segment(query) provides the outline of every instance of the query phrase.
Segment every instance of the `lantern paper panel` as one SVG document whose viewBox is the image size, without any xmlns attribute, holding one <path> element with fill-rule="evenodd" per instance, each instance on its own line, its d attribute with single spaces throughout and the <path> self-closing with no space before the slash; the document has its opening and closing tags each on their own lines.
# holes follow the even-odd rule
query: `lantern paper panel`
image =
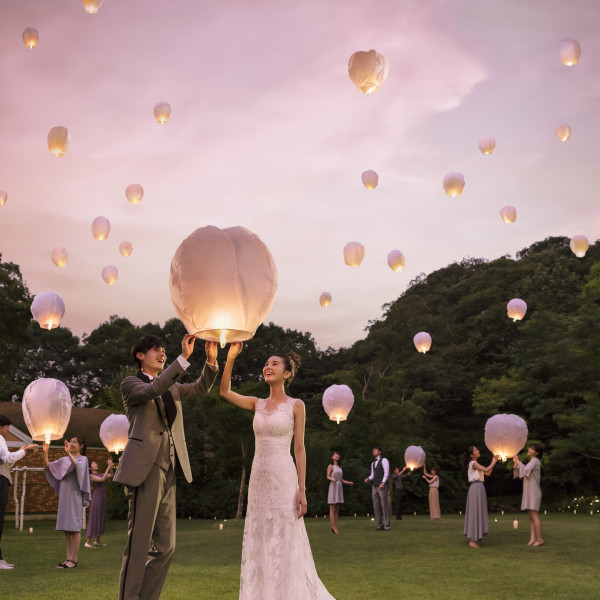
<svg viewBox="0 0 600 600">
<path fill-rule="evenodd" d="M 211 225 L 198 229 L 185 239 L 176 251 L 171 263 L 170 278 L 170 294 L 175 310 L 189 333 L 203 340 L 219 341 L 223 347 L 228 342 L 244 341 L 252 338 L 257 328 L 267 317 L 273 304 L 277 288 L 277 270 L 270 252 L 258 236 L 241 226 L 220 229 Z"/>
<path fill-rule="evenodd" d="M 405 464 L 412 470 L 422 467 L 425 463 L 426 458 L 426 454 L 424 450 L 419 446 L 411 446 L 406 449 L 405 454 Z"/>
<path fill-rule="evenodd" d="M 66 249 L 62 246 L 58 246 L 53 248 L 51 252 L 51 259 L 54 264 L 58 267 L 63 267 L 67 264 L 68 260 L 68 254 Z"/>
<path fill-rule="evenodd" d="M 160 124 L 166 124 L 170 118 L 171 110 L 171 105 L 167 102 L 158 102 L 154 107 L 153 112 L 157 122 Z"/>
<path fill-rule="evenodd" d="M 514 323 L 518 320 L 522 320 L 525 315 L 527 310 L 527 306 L 526 302 L 519 298 L 515 298 L 508 302 L 507 307 L 507 314 L 509 318 L 513 319 Z"/>
<path fill-rule="evenodd" d="M 515 207 L 509 206 L 504 206 L 500 212 L 501 217 L 504 223 L 509 224 L 514 223 L 517 217 L 517 213 Z"/>
<path fill-rule="evenodd" d="M 25 44 L 27 48 L 32 49 L 36 47 L 39 40 L 39 34 L 37 30 L 31 27 L 27 27 L 23 32 L 22 37 Z"/>
<path fill-rule="evenodd" d="M 351 267 L 359 267 L 364 257 L 364 246 L 358 242 L 352 241 L 345 245 L 343 251 L 345 264 Z"/>
<path fill-rule="evenodd" d="M 332 295 L 328 292 L 323 292 L 320 296 L 319 302 L 322 307 L 326 308 L 330 306 L 332 299 Z"/>
<path fill-rule="evenodd" d="M 397 250 L 394 250 L 387 254 L 387 261 L 390 268 L 395 272 L 402 271 L 405 267 L 405 257 L 401 251 Z"/>
<path fill-rule="evenodd" d="M 30 310 L 35 321 L 37 321 L 41 328 L 50 330 L 59 326 L 65 312 L 65 304 L 61 297 L 54 291 L 48 291 L 37 294 L 33 299 Z"/>
<path fill-rule="evenodd" d="M 414 336 L 413 341 L 417 350 L 421 353 L 425 353 L 429 351 L 430 347 L 431 347 L 432 339 L 429 333 L 425 332 L 419 332 Z"/>
<path fill-rule="evenodd" d="M 348 68 L 349 76 L 361 93 L 366 94 L 372 94 L 377 92 L 387 77 L 388 73 L 388 64 L 386 59 L 380 54 L 374 50 L 367 51 L 369 52 L 360 51 L 353 54 L 349 59 Z"/>
<path fill-rule="evenodd" d="M 116 266 L 112 265 L 106 265 L 102 270 L 102 277 L 107 284 L 110 285 L 114 284 L 118 279 L 118 270 Z"/>
<path fill-rule="evenodd" d="M 101 241 L 107 240 L 110 232 L 111 226 L 110 221 L 105 217 L 99 215 L 92 223 L 92 232 L 94 239 Z"/>
<path fill-rule="evenodd" d="M 52 128 L 49 132 L 47 139 L 49 152 L 56 157 L 63 157 L 66 153 L 69 147 L 71 136 L 69 130 L 63 126 L 58 126 Z"/>
<path fill-rule="evenodd" d="M 454 198 L 462 194 L 465 185 L 464 174 L 457 172 L 450 172 L 444 177 L 443 182 L 443 187 L 447 195 L 448 195 Z"/>
<path fill-rule="evenodd" d="M 495 149 L 496 141 L 493 136 L 482 136 L 479 138 L 478 145 L 479 149 L 484 155 L 488 155 L 492 153 Z"/>
<path fill-rule="evenodd" d="M 376 188 L 378 184 L 378 175 L 375 171 L 371 170 L 367 170 L 361 174 L 362 183 L 368 190 L 372 190 Z"/>
<path fill-rule="evenodd" d="M 354 404 L 354 396 L 352 391 L 346 384 L 338 385 L 334 384 L 325 390 L 322 401 L 324 409 L 330 419 L 338 422 L 347 420 L 348 415 Z"/>
<path fill-rule="evenodd" d="M 99 9 L 103 4 L 104 0 L 81 0 L 84 7 L 85 12 L 89 14 L 93 14 L 97 13 Z"/>
<path fill-rule="evenodd" d="M 49 444 L 53 440 L 57 440 L 62 438 L 67 428 L 71 414 L 72 404 L 69 390 L 63 382 L 52 378 L 40 378 L 29 384 L 24 392 L 22 404 L 23 415 L 26 425 L 33 440 L 38 441 L 43 441 Z"/>
<path fill-rule="evenodd" d="M 133 247 L 131 242 L 127 241 L 122 241 L 119 246 L 119 250 L 120 254 L 124 257 L 129 257 L 132 251 Z"/>
<path fill-rule="evenodd" d="M 109 452 L 113 452 L 117 454 L 124 450 L 128 440 L 129 422 L 127 416 L 120 414 L 111 414 L 101 423 L 99 435 L 102 442 Z"/>
<path fill-rule="evenodd" d="M 571 127 L 567 124 L 562 124 L 553 129 L 556 136 L 560 141 L 565 142 L 570 139 L 571 135 Z"/>
<path fill-rule="evenodd" d="M 485 444 L 495 457 L 499 457 L 503 461 L 516 455 L 522 450 L 526 443 L 528 435 L 528 430 L 526 422 L 519 416 L 512 414 L 498 414 L 487 420 L 485 427 Z"/>
<path fill-rule="evenodd" d="M 579 258 L 583 258 L 586 254 L 589 247 L 589 243 L 587 237 L 583 235 L 577 235 L 570 239 L 570 248 L 575 255 Z"/>
<path fill-rule="evenodd" d="M 0 206 L 4 206 L 6 204 L 8 197 L 8 195 L 6 191 L 2 190 L 0 190 Z"/>
<path fill-rule="evenodd" d="M 568 66 L 572 66 L 577 63 L 581 55 L 581 46 L 576 40 L 570 39 L 564 39 L 559 43 L 558 48 L 559 58 L 563 65 Z"/>
<path fill-rule="evenodd" d="M 144 193 L 143 187 L 138 184 L 131 184 L 126 187 L 125 194 L 128 200 L 132 204 L 136 204 L 140 203 L 143 197 Z"/>
</svg>

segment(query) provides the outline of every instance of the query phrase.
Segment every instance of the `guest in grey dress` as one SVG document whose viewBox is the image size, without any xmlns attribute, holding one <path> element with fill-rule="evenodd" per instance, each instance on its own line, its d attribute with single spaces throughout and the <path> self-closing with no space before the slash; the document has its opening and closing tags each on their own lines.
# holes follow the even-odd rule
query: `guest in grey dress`
<svg viewBox="0 0 600 600">
<path fill-rule="evenodd" d="M 541 533 L 541 524 L 539 514 L 542 494 L 540 483 L 540 461 L 543 451 L 541 445 L 533 443 L 529 448 L 527 452 L 530 459 L 527 464 L 521 463 L 517 455 L 513 457 L 514 465 L 513 478 L 520 477 L 523 481 L 523 492 L 521 510 L 527 510 L 529 514 L 531 536 L 528 545 L 533 546 L 540 546 L 544 544 Z"/>
<path fill-rule="evenodd" d="M 353 485 L 353 482 L 343 480 L 343 471 L 339 463 L 341 458 L 340 454 L 337 451 L 332 454 L 332 462 L 327 469 L 327 478 L 330 482 L 328 492 L 328 503 L 330 506 L 330 519 L 332 527 L 331 531 L 335 534 L 339 533 L 338 528 L 338 520 L 340 504 L 344 503 L 343 484 Z"/>
<path fill-rule="evenodd" d="M 45 474 L 47 479 L 59 496 L 59 502 L 56 529 L 65 533 L 66 550 L 67 558 L 64 562 L 59 564 L 57 568 L 66 569 L 77 567 L 82 525 L 83 525 L 83 508 L 89 504 L 90 494 L 90 485 L 88 461 L 85 455 L 86 451 L 85 441 L 77 435 L 69 441 L 65 440 L 64 445 L 66 456 L 52 462 L 48 460 L 49 445 L 44 442 L 43 447 Z"/>
<path fill-rule="evenodd" d="M 112 477 L 112 471 L 113 461 L 109 458 L 107 462 L 107 467 L 104 473 L 100 474 L 98 464 L 93 460 L 90 466 L 90 480 L 92 488 L 92 497 L 90 505 L 86 536 L 88 536 L 84 547 L 89 548 L 107 546 L 101 540 L 101 536 L 104 532 L 106 527 L 107 505 L 107 483 Z"/>
</svg>

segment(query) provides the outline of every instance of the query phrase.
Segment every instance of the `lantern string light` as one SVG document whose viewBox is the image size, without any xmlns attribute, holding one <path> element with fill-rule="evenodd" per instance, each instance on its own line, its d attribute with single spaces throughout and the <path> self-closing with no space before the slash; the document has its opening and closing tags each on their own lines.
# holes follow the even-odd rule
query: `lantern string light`
<svg viewBox="0 0 600 600">
<path fill-rule="evenodd" d="M 505 461 L 510 458 L 518 454 L 523 448 L 527 440 L 528 430 L 526 422 L 519 416 L 512 414 L 497 414 L 488 419 L 485 426 L 485 444 L 495 457 L 499 457 L 501 461 Z"/>
<path fill-rule="evenodd" d="M 388 74 L 388 63 L 384 56 L 372 49 L 369 52 L 359 51 L 351 55 L 348 64 L 348 70 L 350 78 L 362 94 L 370 95 L 379 91 Z"/>
<path fill-rule="evenodd" d="M 343 250 L 345 264 L 349 266 L 354 268 L 359 267 L 364 257 L 364 247 L 361 243 L 354 241 L 347 243 Z"/>
<path fill-rule="evenodd" d="M 465 182 L 464 175 L 458 172 L 451 172 L 446 174 L 443 180 L 443 187 L 447 195 L 448 195 L 454 198 L 462 194 L 465 186 Z"/>
</svg>

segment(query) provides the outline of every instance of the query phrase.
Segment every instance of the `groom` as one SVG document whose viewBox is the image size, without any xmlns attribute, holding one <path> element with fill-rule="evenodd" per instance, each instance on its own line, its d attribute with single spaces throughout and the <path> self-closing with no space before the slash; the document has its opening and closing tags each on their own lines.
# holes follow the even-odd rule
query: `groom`
<svg viewBox="0 0 600 600">
<path fill-rule="evenodd" d="M 176 490 L 176 469 L 178 465 L 189 483 L 192 479 L 184 432 L 181 400 L 210 390 L 218 372 L 216 342 L 206 342 L 207 363 L 196 383 L 181 384 L 176 381 L 191 366 L 187 360 L 194 350 L 195 336 L 186 334 L 182 341 L 182 353 L 161 375 L 167 361 L 163 341 L 155 336 L 144 336 L 132 349 L 132 356 L 140 370 L 136 376 L 126 377 L 121 384 L 122 398 L 129 422 L 129 438 L 113 481 L 125 484 L 125 494 L 128 501 L 128 538 L 123 557 L 120 576 L 119 600 L 157 600 L 160 596 L 175 546 Z"/>
<path fill-rule="evenodd" d="M 370 476 L 365 479 L 365 483 L 371 482 L 372 488 L 372 498 L 377 528 L 379 530 L 390 531 L 389 506 L 387 488 L 387 484 L 389 476 L 389 462 L 387 458 L 382 457 L 382 447 L 377 445 L 373 447 L 372 453 L 374 458 L 371 468 Z"/>
</svg>

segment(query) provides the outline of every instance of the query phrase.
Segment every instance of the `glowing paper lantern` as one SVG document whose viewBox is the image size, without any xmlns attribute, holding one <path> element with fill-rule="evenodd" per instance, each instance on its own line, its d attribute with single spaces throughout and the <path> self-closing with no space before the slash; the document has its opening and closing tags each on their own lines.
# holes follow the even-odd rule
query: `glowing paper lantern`
<svg viewBox="0 0 600 600">
<path fill-rule="evenodd" d="M 508 224 L 516 222 L 517 213 L 515 208 L 511 206 L 504 206 L 500 212 L 503 222 Z"/>
<path fill-rule="evenodd" d="M 111 226 L 109 220 L 105 217 L 99 215 L 92 223 L 92 232 L 94 239 L 101 241 L 107 240 L 110 230 Z"/>
<path fill-rule="evenodd" d="M 425 463 L 426 458 L 426 454 L 423 449 L 419 446 L 409 446 L 405 452 L 405 463 L 411 470 L 422 467 Z"/>
<path fill-rule="evenodd" d="M 124 415 L 111 414 L 101 423 L 99 435 L 102 442 L 109 452 L 113 452 L 117 454 L 123 450 L 128 440 L 129 422 L 128 418 Z"/>
<path fill-rule="evenodd" d="M 336 385 L 334 384 L 325 390 L 322 401 L 324 409 L 330 419 L 339 423 L 346 420 L 354 402 L 354 396 L 350 388 L 346 385 Z"/>
<path fill-rule="evenodd" d="M 211 225 L 198 229 L 185 239 L 176 251 L 171 263 L 170 280 L 170 294 L 176 311 L 188 332 L 203 340 L 220 341 L 223 347 L 227 342 L 244 341 L 252 338 L 257 328 L 267 317 L 274 301 L 277 288 L 277 270 L 271 254 L 259 237 L 247 229 L 239 226 L 221 229 Z"/>
<path fill-rule="evenodd" d="M 589 247 L 589 243 L 587 237 L 582 235 L 577 235 L 570 239 L 570 247 L 572 251 L 577 257 L 582 258 L 584 257 Z"/>
<path fill-rule="evenodd" d="M 377 187 L 378 181 L 378 175 L 375 171 L 371 170 L 366 170 L 368 171 L 363 172 L 361 176 L 362 182 L 365 187 L 369 190 L 373 190 Z"/>
<path fill-rule="evenodd" d="M 367 51 L 369 52 L 360 51 L 353 54 L 349 59 L 348 68 L 349 75 L 352 81 L 363 94 L 372 94 L 377 92 L 387 77 L 388 71 L 388 64 L 386 59 L 380 54 L 374 50 Z"/>
<path fill-rule="evenodd" d="M 320 296 L 319 300 L 322 307 L 326 308 L 330 306 L 332 299 L 332 295 L 328 292 L 323 292 Z"/>
<path fill-rule="evenodd" d="M 491 154 L 494 151 L 496 142 L 495 138 L 491 136 L 481 136 L 479 139 L 478 144 L 480 151 L 485 155 Z"/>
<path fill-rule="evenodd" d="M 130 203 L 135 204 L 140 203 L 143 197 L 144 191 L 142 186 L 138 184 L 132 184 L 126 187 L 125 192 L 126 196 Z"/>
<path fill-rule="evenodd" d="M 102 4 L 104 0 L 82 0 L 83 5 L 86 13 L 93 14 L 97 13 Z"/>
<path fill-rule="evenodd" d="M 560 141 L 565 142 L 571 137 L 571 127 L 566 124 L 562 124 L 553 129 L 556 136 Z"/>
<path fill-rule="evenodd" d="M 125 242 L 120 243 L 119 248 L 120 254 L 124 257 L 129 257 L 131 253 L 133 248 L 132 243 L 128 241 L 123 241 Z"/>
<path fill-rule="evenodd" d="M 351 267 L 359 267 L 364 257 L 364 247 L 361 243 L 352 241 L 346 244 L 343 250 L 345 264 Z"/>
<path fill-rule="evenodd" d="M 426 332 L 419 332 L 414 336 L 413 341 L 418 352 L 424 353 L 428 352 L 431 346 L 432 340 L 430 334 Z"/>
<path fill-rule="evenodd" d="M 65 312 L 65 304 L 61 297 L 53 291 L 47 291 L 36 295 L 33 300 L 30 309 L 33 316 L 34 320 L 38 322 L 41 328 L 50 330 L 55 327 L 59 326 Z"/>
<path fill-rule="evenodd" d="M 443 182 L 443 187 L 446 193 L 453 198 L 459 196 L 463 191 L 465 185 L 464 174 L 457 172 L 450 172 L 444 177 Z"/>
<path fill-rule="evenodd" d="M 405 267 L 405 258 L 402 252 L 398 250 L 392 250 L 387 256 L 387 261 L 390 268 L 395 272 L 402 271 Z"/>
<path fill-rule="evenodd" d="M 62 267 L 66 265 L 68 260 L 68 255 L 67 250 L 63 247 L 58 246 L 52 249 L 51 254 L 51 259 L 54 264 L 59 267 Z"/>
<path fill-rule="evenodd" d="M 581 55 L 581 46 L 576 40 L 568 39 L 564 39 L 559 43 L 558 48 L 559 58 L 563 65 L 568 66 L 572 66 L 577 63 Z"/>
<path fill-rule="evenodd" d="M 4 206 L 6 204 L 8 196 L 7 192 L 3 190 L 1 190 L 0 193 L 0 206 Z"/>
<path fill-rule="evenodd" d="M 118 268 L 113 265 L 107 265 L 102 270 L 102 277 L 108 285 L 114 284 L 118 279 Z"/>
<path fill-rule="evenodd" d="M 28 26 L 23 32 L 22 37 L 25 44 L 27 48 L 32 49 L 36 47 L 39 40 L 39 34 L 37 30 Z"/>
<path fill-rule="evenodd" d="M 503 461 L 516 455 L 523 449 L 527 440 L 528 430 L 526 422 L 519 416 L 512 414 L 498 414 L 487 420 L 485 427 L 485 444 L 494 456 L 498 457 Z"/>
<path fill-rule="evenodd" d="M 508 317 L 513 319 L 514 323 L 515 322 L 522 319 L 525 315 L 527 310 L 527 306 L 526 302 L 521 299 L 513 298 L 507 305 L 507 311 Z"/>
<path fill-rule="evenodd" d="M 156 119 L 158 123 L 162 124 L 166 124 L 170 117 L 171 111 L 171 107 L 169 103 L 165 102 L 158 102 L 154 107 L 153 111 Z"/>
<path fill-rule="evenodd" d="M 70 134 L 67 128 L 62 126 L 52 127 L 47 138 L 48 148 L 51 154 L 56 157 L 63 157 L 67 152 L 71 138 Z"/>
</svg>

